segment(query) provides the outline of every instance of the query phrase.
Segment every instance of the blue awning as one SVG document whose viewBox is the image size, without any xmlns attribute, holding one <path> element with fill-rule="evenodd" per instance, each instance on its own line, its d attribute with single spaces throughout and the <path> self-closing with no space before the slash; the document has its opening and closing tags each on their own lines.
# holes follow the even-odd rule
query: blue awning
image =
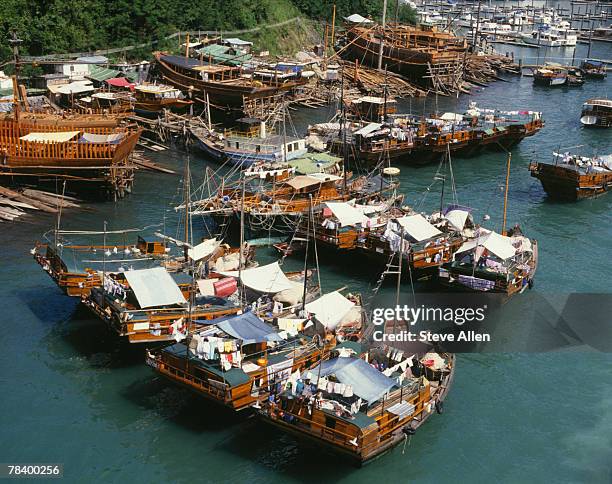
<svg viewBox="0 0 612 484">
<path fill-rule="evenodd" d="M 258 317 L 253 312 L 248 312 L 229 318 L 220 318 L 221 321 L 211 323 L 215 325 L 220 329 L 231 336 L 242 341 L 243 344 L 248 344 L 265 342 L 270 341 L 282 341 L 283 339 L 276 331 L 274 327 L 266 323 Z"/>
<path fill-rule="evenodd" d="M 376 402 L 395 385 L 395 381 L 389 378 L 363 360 L 355 357 L 341 357 L 322 362 L 320 376 L 322 377 L 334 374 L 340 383 L 351 385 L 353 389 L 354 394 L 371 403 Z M 310 371 L 313 375 L 319 373 L 318 366 Z"/>
</svg>

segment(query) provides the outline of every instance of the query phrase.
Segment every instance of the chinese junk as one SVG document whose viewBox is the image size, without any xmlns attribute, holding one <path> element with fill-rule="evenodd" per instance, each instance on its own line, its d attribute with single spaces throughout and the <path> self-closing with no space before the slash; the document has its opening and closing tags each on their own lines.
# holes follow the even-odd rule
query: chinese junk
<svg viewBox="0 0 612 484">
<path fill-rule="evenodd" d="M 516 227 L 509 232 L 510 236 L 503 235 L 481 228 L 476 233 L 474 238 L 464 242 L 454 255 L 452 261 L 442 265 L 439 271 L 439 279 L 441 284 L 452 289 L 470 292 L 484 292 L 505 294 L 507 298 L 523 291 L 528 287 L 531 288 L 537 267 L 537 242 L 522 235 L 519 228 Z"/>
<path fill-rule="evenodd" d="M 166 109 L 179 112 L 185 111 L 192 104 L 192 101 L 186 100 L 181 91 L 170 86 L 157 84 L 142 84 L 135 87 L 135 100 L 134 108 L 135 112 L 147 116 L 156 116 Z"/>
<path fill-rule="evenodd" d="M 130 156 L 137 143 L 141 130 L 127 127 L 115 127 L 116 120 L 97 122 L 97 118 L 88 116 L 74 116 L 68 120 L 56 115 L 30 116 L 19 116 L 18 106 L 14 116 L 0 117 L 0 175 L 15 177 L 26 177 L 30 180 L 35 178 L 42 179 L 51 177 L 67 180 L 72 188 L 82 189 L 111 197 L 120 198 L 131 191 L 134 177 L 134 168 L 130 160 Z"/>
<path fill-rule="evenodd" d="M 457 91 L 462 84 L 467 48 L 467 41 L 450 33 L 439 31 L 434 27 L 422 26 L 412 26 L 396 24 L 385 26 L 356 26 L 347 30 L 346 37 L 347 56 L 375 67 L 379 61 L 381 37 L 383 39 L 382 66 L 386 66 L 391 71 L 402 75 L 414 82 L 444 93 Z"/>
<path fill-rule="evenodd" d="M 245 102 L 255 99 L 273 96 L 290 90 L 305 83 L 306 79 L 295 73 L 274 72 L 270 76 L 268 71 L 254 72 L 245 77 L 242 68 L 220 65 L 205 64 L 195 59 L 157 53 L 155 55 L 162 75 L 166 82 L 185 92 L 192 91 L 196 101 L 206 103 L 208 99 L 212 105 L 221 108 L 242 109 Z"/>
<path fill-rule="evenodd" d="M 184 341 L 148 353 L 147 362 L 156 372 L 172 381 L 188 387 L 204 397 L 236 410 L 245 409 L 266 398 L 272 389 L 285 383 L 292 373 L 328 356 L 329 350 L 303 335 L 288 336 L 287 331 L 283 334 L 251 312 L 232 317 L 219 319 L 193 333 Z"/>
<path fill-rule="evenodd" d="M 589 127 L 596 127 L 607 128 L 612 127 L 612 100 L 608 99 L 591 99 L 584 103 L 580 120 L 583 125 Z"/>
<path fill-rule="evenodd" d="M 554 153 L 555 163 L 531 163 L 529 168 L 532 176 L 540 180 L 545 191 L 550 197 L 574 201 L 588 198 L 592 198 L 605 193 L 612 188 L 612 155 L 589 158 L 575 155 Z"/>
<path fill-rule="evenodd" d="M 267 422 L 301 438 L 307 439 L 347 457 L 357 465 L 361 465 L 383 454 L 407 439 L 435 412 L 441 413 L 442 405 L 453 379 L 455 367 L 455 355 L 431 352 L 424 355 L 410 355 L 403 352 L 393 351 L 399 357 L 383 373 L 373 366 L 373 352 L 378 350 L 372 350 L 367 355 L 368 361 L 351 355 L 323 361 L 311 368 L 293 376 L 284 391 L 273 394 L 260 412 L 260 416 Z"/>
</svg>

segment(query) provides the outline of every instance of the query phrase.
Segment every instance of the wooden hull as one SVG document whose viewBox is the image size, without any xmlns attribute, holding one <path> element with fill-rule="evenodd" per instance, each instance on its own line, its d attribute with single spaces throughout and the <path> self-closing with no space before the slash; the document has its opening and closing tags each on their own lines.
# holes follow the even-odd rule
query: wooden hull
<svg viewBox="0 0 612 484">
<path fill-rule="evenodd" d="M 269 86 L 261 84 L 248 83 L 243 79 L 238 78 L 233 80 L 217 81 L 206 81 L 197 77 L 195 70 L 188 75 L 179 71 L 170 63 L 163 61 L 162 56 L 156 55 L 163 78 L 171 85 L 185 92 L 193 91 L 193 98 L 201 102 L 206 102 L 207 94 L 210 103 L 218 107 L 239 109 L 243 107 L 245 101 L 268 97 L 288 91 L 299 85 L 304 82 L 287 82 L 279 85 Z"/>
<path fill-rule="evenodd" d="M 231 386 L 218 379 L 219 375 L 197 364 L 197 360 L 193 356 L 188 359 L 184 357 L 176 357 L 159 351 L 154 354 L 148 353 L 146 363 L 153 368 L 156 372 L 168 380 L 187 388 L 210 401 L 227 407 L 235 411 L 245 410 L 260 402 L 266 400 L 269 394 L 268 385 L 268 375 L 267 368 L 263 367 L 256 371 L 248 374 L 248 381 Z M 308 361 L 326 360 L 329 356 L 329 349 L 323 349 L 308 353 L 295 359 L 292 366 L 292 372 L 303 369 Z M 253 381 L 260 380 L 259 391 L 256 395 L 252 394 Z"/>
<path fill-rule="evenodd" d="M 543 126 L 543 121 L 537 120 L 525 124 L 508 126 L 503 130 L 495 130 L 493 134 L 488 134 L 483 131 L 466 132 L 464 136 L 452 138 L 450 134 L 448 139 L 429 137 L 417 138 L 412 146 L 389 146 L 384 155 L 389 157 L 392 161 L 412 165 L 419 165 L 436 162 L 446 155 L 448 148 L 454 155 L 466 158 L 476 156 L 484 152 L 491 152 L 506 151 L 521 142 L 524 138 L 535 135 Z M 383 156 L 383 150 L 374 151 L 356 147 L 354 151 L 358 159 L 373 164 L 378 164 Z"/>
<path fill-rule="evenodd" d="M 529 273 L 519 277 L 515 277 L 514 282 L 509 282 L 501 277 L 497 277 L 493 274 L 487 273 L 475 272 L 469 268 L 458 268 L 454 267 L 450 264 L 445 264 L 440 270 L 438 280 L 441 285 L 452 291 L 461 292 L 497 294 L 503 294 L 508 299 L 517 294 L 521 293 L 528 288 L 532 289 L 538 264 L 538 245 L 536 240 L 532 240 L 532 247 L 533 253 L 531 261 L 528 262 L 530 269 Z M 487 284 L 465 284 L 459 281 L 461 276 L 473 276 Z M 441 275 L 444 270 L 444 277 Z"/>
<path fill-rule="evenodd" d="M 102 193 L 121 197 L 130 190 L 133 182 L 134 169 L 129 158 L 136 145 L 142 131 L 141 128 L 135 131 L 110 127 L 92 127 L 82 128 L 78 123 L 73 125 L 41 122 L 40 124 L 25 123 L 2 119 L 0 123 L 0 175 L 21 178 L 27 178 L 30 182 L 35 179 L 42 180 L 49 177 L 67 180 L 71 189 L 76 190 L 83 184 L 87 186 L 87 191 L 92 191 L 92 185 L 100 189 Z M 64 142 L 32 142 L 21 139 L 24 135 L 34 132 L 55 133 L 53 132 L 75 131 L 80 133 L 72 140 Z M 96 135 L 125 134 L 118 143 L 98 143 L 80 142 L 75 138 L 86 133 Z"/>
<path fill-rule="evenodd" d="M 257 414 L 262 421 L 294 436 L 346 458 L 355 465 L 359 467 L 369 463 L 382 456 L 398 445 L 406 441 L 407 435 L 404 431 L 405 428 L 408 433 L 413 433 L 441 408 L 447 396 L 454 379 L 456 357 L 452 354 L 452 364 L 449 375 L 441 382 L 441 386 L 435 397 L 436 406 L 431 406 L 426 409 L 422 402 L 416 405 L 416 411 L 414 415 L 395 425 L 391 432 L 366 449 L 354 445 L 349 442 L 351 435 L 341 434 L 321 426 L 315 426 L 314 422 L 304 418 L 300 418 L 297 423 L 290 423 L 280 418 L 271 417 L 269 412 L 261 411 Z"/>
<path fill-rule="evenodd" d="M 401 75 L 420 86 L 442 88 L 446 87 L 457 88 L 462 77 L 465 60 L 464 52 L 440 49 L 438 50 L 425 48 L 415 42 L 414 47 L 409 46 L 410 40 L 401 46 L 392 45 L 390 38 L 384 40 L 382 65 L 391 71 Z M 350 60 L 354 59 L 374 67 L 378 66 L 378 61 L 380 49 L 380 38 L 364 29 L 352 29 L 347 32 L 347 46 L 346 55 Z M 437 79 L 433 79 L 431 75 L 432 70 L 436 72 Z"/>
<path fill-rule="evenodd" d="M 602 173 L 580 174 L 574 170 L 568 169 L 564 167 L 541 163 L 530 164 L 531 175 L 539 180 L 548 196 L 558 199 L 571 201 L 575 201 L 599 196 L 606 193 L 612 189 L 612 172 Z"/>
</svg>

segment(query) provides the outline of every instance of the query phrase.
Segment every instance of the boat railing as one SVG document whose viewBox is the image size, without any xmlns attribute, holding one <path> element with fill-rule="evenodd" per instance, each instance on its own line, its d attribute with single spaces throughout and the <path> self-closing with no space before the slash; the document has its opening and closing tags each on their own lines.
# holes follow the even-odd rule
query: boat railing
<svg viewBox="0 0 612 484">
<path fill-rule="evenodd" d="M 225 401 L 226 395 L 227 394 L 226 390 L 213 385 L 207 381 L 172 365 L 165 361 L 159 359 L 158 368 L 160 372 L 175 376 L 184 383 L 188 385 L 192 384 L 196 386 L 201 390 L 218 400 Z M 223 384 L 223 382 L 219 382 L 219 384 Z"/>
</svg>

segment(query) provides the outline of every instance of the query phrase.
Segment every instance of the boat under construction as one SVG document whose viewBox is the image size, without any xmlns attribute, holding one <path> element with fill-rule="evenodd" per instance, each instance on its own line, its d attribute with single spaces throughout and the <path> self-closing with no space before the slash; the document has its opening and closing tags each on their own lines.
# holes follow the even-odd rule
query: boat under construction
<svg viewBox="0 0 612 484">
<path fill-rule="evenodd" d="M 435 27 L 420 25 L 414 26 L 401 24 L 373 25 L 347 26 L 345 42 L 345 57 L 354 60 L 400 74 L 412 82 L 426 88 L 443 93 L 457 92 L 462 84 L 468 48 L 466 40 L 451 33 L 439 30 Z"/>
</svg>

